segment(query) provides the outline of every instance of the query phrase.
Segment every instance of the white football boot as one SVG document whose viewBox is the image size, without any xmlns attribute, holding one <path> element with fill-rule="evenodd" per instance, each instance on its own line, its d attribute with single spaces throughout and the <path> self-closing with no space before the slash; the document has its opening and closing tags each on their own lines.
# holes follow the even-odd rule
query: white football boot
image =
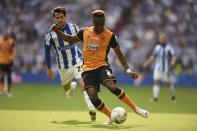
<svg viewBox="0 0 197 131">
<path fill-rule="evenodd" d="M 102 124 L 112 126 L 113 122 L 111 118 L 107 118 L 109 119 L 104 123 Z"/>
<path fill-rule="evenodd" d="M 141 109 L 137 107 L 135 111 L 135 113 L 145 118 L 147 118 L 149 116 L 149 112 L 143 109 Z"/>
</svg>

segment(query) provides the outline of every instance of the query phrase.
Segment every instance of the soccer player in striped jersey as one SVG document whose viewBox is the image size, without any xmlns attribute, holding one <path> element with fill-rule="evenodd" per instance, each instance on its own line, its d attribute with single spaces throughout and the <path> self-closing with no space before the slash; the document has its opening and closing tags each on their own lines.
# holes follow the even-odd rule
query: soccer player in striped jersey
<svg viewBox="0 0 197 131">
<path fill-rule="evenodd" d="M 172 102 L 175 102 L 176 100 L 175 93 L 175 89 L 172 80 L 172 68 L 175 64 L 176 62 L 176 58 L 174 54 L 174 50 L 172 46 L 171 45 L 167 43 L 167 36 L 163 33 L 162 32 L 159 36 L 159 41 L 155 47 L 153 53 L 144 64 L 145 69 L 150 63 L 152 63 L 155 59 L 155 65 L 153 75 L 154 82 L 153 91 L 153 97 L 152 101 L 156 102 L 157 101 L 158 101 L 160 86 L 160 81 L 164 81 L 170 88 L 172 94 L 171 98 Z"/>
<path fill-rule="evenodd" d="M 106 115 L 109 119 L 105 124 L 112 125 L 111 114 L 111 110 L 107 108 L 107 107 L 101 100 L 98 95 L 100 88 L 100 84 L 102 84 L 106 87 L 123 102 L 129 106 L 135 113 L 145 118 L 149 116 L 149 113 L 145 110 L 138 107 L 127 95 L 122 89 L 118 88 L 117 81 L 116 77 L 113 74 L 111 69 L 109 65 L 107 56 L 109 52 L 110 48 L 113 48 L 117 56 L 124 68 L 128 75 L 135 79 L 138 77 L 138 73 L 131 71 L 120 49 L 118 42 L 117 42 L 115 34 L 109 30 L 105 26 L 105 15 L 104 11 L 100 10 L 96 10 L 92 12 L 93 26 L 84 28 L 77 33 L 77 35 L 65 35 L 62 31 L 58 29 L 56 25 L 52 25 L 52 30 L 56 32 L 59 35 L 66 41 L 70 42 L 71 45 L 74 42 L 83 41 L 83 71 L 82 75 L 84 82 L 85 88 L 90 98 L 96 109 L 100 111 Z"/>
<path fill-rule="evenodd" d="M 82 59 L 82 55 L 81 52 L 77 46 L 76 43 L 71 44 L 68 42 L 63 41 L 63 39 L 53 31 L 49 29 L 45 36 L 45 55 L 47 66 L 47 74 L 50 79 L 54 79 L 54 74 L 52 70 L 51 69 L 51 64 L 50 49 L 52 46 L 54 50 L 56 55 L 56 60 L 59 68 L 59 72 L 61 80 L 61 84 L 66 92 L 68 98 L 70 98 L 72 90 L 76 87 L 75 83 L 71 82 L 74 77 L 77 79 L 79 85 L 83 91 L 84 98 L 89 110 L 89 113 L 91 117 L 91 121 L 96 119 L 96 112 L 94 111 L 94 107 L 89 98 L 86 91 L 82 89 L 84 85 L 81 76 Z M 53 9 L 52 13 L 56 24 L 59 29 L 66 34 L 71 35 L 76 35 L 79 30 L 77 26 L 66 22 L 66 13 L 65 8 L 61 7 L 57 7 Z"/>
</svg>

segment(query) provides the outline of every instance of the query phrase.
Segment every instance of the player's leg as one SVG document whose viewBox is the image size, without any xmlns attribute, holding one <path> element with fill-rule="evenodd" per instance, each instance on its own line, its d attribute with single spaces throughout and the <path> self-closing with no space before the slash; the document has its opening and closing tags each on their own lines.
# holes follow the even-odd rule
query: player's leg
<svg viewBox="0 0 197 131">
<path fill-rule="evenodd" d="M 160 71 L 159 73 L 159 71 L 155 69 L 153 75 L 154 82 L 153 89 L 153 97 L 151 101 L 155 102 L 158 101 L 160 88 L 160 83 L 161 75 L 162 75 Z"/>
<path fill-rule="evenodd" d="M 107 116 L 108 116 L 109 120 L 105 123 L 103 124 L 107 124 L 111 125 L 112 124 L 111 115 L 111 110 L 109 109 L 108 108 L 98 97 L 98 89 L 95 88 L 97 87 L 89 86 L 87 87 L 85 87 L 87 92 L 89 96 L 91 101 L 97 110 L 98 110 L 103 113 Z"/>
<path fill-rule="evenodd" d="M 5 82 L 4 84 L 8 97 L 12 97 L 12 80 L 11 76 L 12 72 L 12 64 L 6 66 L 7 68 L 6 69 Z"/>
<path fill-rule="evenodd" d="M 153 91 L 153 102 L 157 102 L 158 100 L 160 88 L 160 80 L 154 80 Z"/>
<path fill-rule="evenodd" d="M 3 89 L 4 86 L 4 82 L 3 84 L 4 79 L 3 78 L 4 76 L 2 72 L 0 70 L 0 94 L 1 96 L 4 92 L 4 87 Z"/>
<path fill-rule="evenodd" d="M 104 83 L 105 86 L 115 95 L 123 102 L 129 106 L 130 106 L 133 111 L 137 114 L 143 116 L 141 117 L 145 117 L 145 118 L 149 116 L 149 115 L 148 111 L 147 111 L 143 109 L 141 109 L 138 107 L 136 105 L 131 98 L 129 98 L 127 94 L 121 89 L 117 87 L 117 86 L 113 80 L 105 80 Z"/>
<path fill-rule="evenodd" d="M 111 112 L 105 105 L 98 97 L 98 93 L 100 85 L 100 82 L 98 80 L 98 74 L 96 69 L 95 71 L 91 71 L 83 72 L 82 75 L 84 83 L 84 87 L 87 92 L 88 95 L 92 103 L 96 109 L 100 111 L 106 115 L 110 118 L 111 114 Z"/>
<path fill-rule="evenodd" d="M 62 86 L 65 92 L 68 99 L 70 99 L 72 95 L 71 82 L 70 80 L 69 82 L 68 82 L 65 84 L 66 83 L 62 84 Z"/>
<path fill-rule="evenodd" d="M 117 87 L 116 79 L 113 75 L 111 69 L 109 67 L 105 67 L 101 69 L 100 74 L 100 79 L 104 82 L 102 82 L 104 85 L 105 86 L 115 95 L 123 102 L 132 108 L 133 111 L 138 114 L 144 117 L 148 117 L 149 113 L 146 111 L 137 107 L 135 103 L 131 100 L 123 90 Z"/>
<path fill-rule="evenodd" d="M 165 79 L 164 80 L 168 87 L 169 87 L 171 94 L 171 100 L 174 104 L 176 101 L 175 88 L 173 83 L 172 80 L 172 76 L 170 75 L 166 75 Z"/>
<path fill-rule="evenodd" d="M 12 97 L 12 93 L 11 90 L 12 86 L 11 82 L 12 84 L 11 80 L 12 82 L 11 77 L 11 71 L 12 65 L 11 64 L 7 64 L 5 65 L 1 65 L 1 69 L 3 70 L 1 70 L 3 74 L 3 82 L 2 80 L 3 84 L 3 89 L 5 93 L 6 91 L 6 93 L 8 97 Z"/>
<path fill-rule="evenodd" d="M 74 72 L 70 71 L 72 69 L 60 69 L 59 71 L 61 82 L 61 84 L 63 88 L 66 93 L 67 98 L 69 99 L 72 95 L 73 91 L 76 87 L 77 85 L 71 82 L 74 77 Z"/>
<path fill-rule="evenodd" d="M 95 108 L 90 99 L 85 89 L 84 88 L 84 83 L 81 75 L 82 71 L 82 62 L 78 63 L 75 67 L 75 72 L 74 70 L 75 75 L 75 79 L 76 78 L 80 88 L 83 92 L 84 99 L 88 108 L 90 117 L 92 121 L 95 121 L 96 119 L 96 115 Z"/>
<path fill-rule="evenodd" d="M 3 85 L 3 83 L 0 79 L 0 94 L 1 96 L 4 92 Z"/>
<path fill-rule="evenodd" d="M 84 99 L 88 108 L 90 117 L 91 117 L 91 120 L 94 121 L 96 120 L 96 115 L 95 108 L 90 99 L 86 91 L 85 89 L 84 91 L 84 86 L 83 79 L 82 78 L 78 78 L 77 80 L 80 87 L 80 88 L 83 92 Z"/>
<path fill-rule="evenodd" d="M 108 125 L 112 125 L 111 114 L 111 110 L 106 107 L 106 106 L 98 97 L 98 90 L 94 87 L 90 87 L 92 86 L 86 88 L 87 90 L 87 92 L 92 102 L 96 108 L 98 110 L 103 113 L 107 116 L 108 116 L 108 120 L 103 124 Z"/>
<path fill-rule="evenodd" d="M 176 101 L 175 88 L 173 83 L 171 82 L 167 82 L 168 87 L 170 88 L 171 94 L 171 100 L 174 104 Z"/>
<path fill-rule="evenodd" d="M 12 82 L 11 75 L 11 71 L 7 73 L 6 84 L 3 85 L 7 86 L 7 95 L 8 97 L 12 97 Z"/>
<path fill-rule="evenodd" d="M 1 96 L 4 92 L 4 66 L 0 64 L 0 94 Z"/>
</svg>

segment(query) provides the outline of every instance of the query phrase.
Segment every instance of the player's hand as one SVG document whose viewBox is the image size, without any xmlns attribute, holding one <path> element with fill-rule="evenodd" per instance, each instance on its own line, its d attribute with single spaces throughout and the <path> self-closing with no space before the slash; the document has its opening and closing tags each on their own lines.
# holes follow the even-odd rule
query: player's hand
<svg viewBox="0 0 197 131">
<path fill-rule="evenodd" d="M 176 61 L 171 61 L 171 63 L 170 63 L 172 67 L 174 67 L 176 63 Z"/>
<path fill-rule="evenodd" d="M 55 32 L 58 31 L 58 28 L 56 24 L 53 24 L 49 27 L 51 27 L 51 30 Z"/>
<path fill-rule="evenodd" d="M 52 70 L 51 69 L 47 69 L 47 75 L 49 79 L 54 80 L 55 76 L 54 78 L 54 74 Z"/>
<path fill-rule="evenodd" d="M 128 71 L 126 71 L 128 75 L 134 79 L 136 79 L 140 76 L 139 75 L 137 72 L 134 72 L 129 69 L 126 70 Z"/>
</svg>

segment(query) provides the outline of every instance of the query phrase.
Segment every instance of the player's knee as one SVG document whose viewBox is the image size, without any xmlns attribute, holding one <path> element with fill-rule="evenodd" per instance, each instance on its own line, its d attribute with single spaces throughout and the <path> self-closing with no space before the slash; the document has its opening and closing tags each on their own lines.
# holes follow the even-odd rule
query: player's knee
<svg viewBox="0 0 197 131">
<path fill-rule="evenodd" d="M 85 86 L 84 88 L 86 91 L 90 99 L 94 99 L 98 98 L 98 92 L 94 87 L 90 86 Z"/>
<path fill-rule="evenodd" d="M 104 84 L 114 95 L 119 96 L 121 92 L 121 89 L 118 88 L 116 84 L 117 83 L 115 83 L 112 81 L 106 81 Z"/>
<path fill-rule="evenodd" d="M 117 87 L 117 85 L 113 82 L 115 81 L 108 80 L 106 81 L 104 81 L 104 86 L 105 86 L 113 93 L 114 93 Z"/>
<path fill-rule="evenodd" d="M 121 92 L 121 88 L 120 90 L 118 87 L 111 85 L 112 86 L 107 86 L 107 87 L 114 95 L 119 96 Z"/>
</svg>

